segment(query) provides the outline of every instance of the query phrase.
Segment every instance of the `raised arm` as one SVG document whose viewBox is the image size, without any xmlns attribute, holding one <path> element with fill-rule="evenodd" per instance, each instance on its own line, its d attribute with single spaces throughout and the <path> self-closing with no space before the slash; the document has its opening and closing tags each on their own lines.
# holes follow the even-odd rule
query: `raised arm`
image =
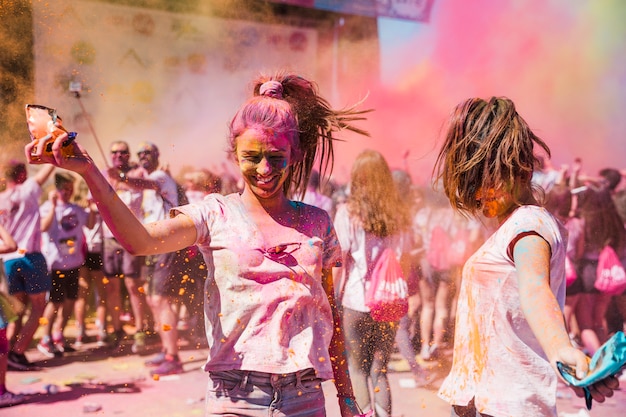
<svg viewBox="0 0 626 417">
<path fill-rule="evenodd" d="M 144 226 L 127 207 L 107 181 L 88 154 L 81 146 L 74 142 L 69 146 L 73 146 L 73 154 L 65 157 L 60 151 L 63 141 L 67 139 L 67 134 L 63 134 L 56 138 L 52 148 L 52 155 L 43 154 L 41 149 L 37 149 L 37 153 L 31 154 L 37 142 L 33 141 L 25 146 L 26 159 L 32 164 L 48 163 L 77 173 L 83 177 L 103 219 L 121 245 L 132 254 L 141 255 L 164 253 L 186 248 L 194 244 L 196 237 L 196 229 L 191 219 L 181 213 L 174 218 L 149 224 Z"/>
<path fill-rule="evenodd" d="M 47 164 L 43 166 L 42 166 L 40 170 L 35 174 L 34 178 L 39 185 L 42 186 L 50 176 L 54 170 L 55 166 L 51 164 Z"/>
<path fill-rule="evenodd" d="M 50 209 L 44 214 L 46 215 L 41 216 L 40 227 L 41 231 L 45 232 L 49 230 L 55 216 L 55 211 L 58 200 L 58 193 L 55 188 L 48 193 L 48 200 L 50 204 Z"/>
</svg>

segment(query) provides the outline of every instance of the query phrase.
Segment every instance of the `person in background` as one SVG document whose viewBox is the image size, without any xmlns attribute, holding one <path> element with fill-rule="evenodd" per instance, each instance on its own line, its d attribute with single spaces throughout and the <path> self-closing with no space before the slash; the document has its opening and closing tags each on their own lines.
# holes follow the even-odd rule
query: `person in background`
<svg viewBox="0 0 626 417">
<path fill-rule="evenodd" d="M 7 337 L 7 327 L 9 322 L 15 320 L 17 316 L 6 299 L 4 294 L 0 293 L 0 408 L 16 405 L 23 403 L 26 399 L 23 395 L 14 393 L 8 390 L 6 386 L 6 375 L 8 367 L 8 357 L 9 345 Z M 13 252 L 17 250 L 17 244 L 5 228 L 0 223 L 0 254 Z"/>
<path fill-rule="evenodd" d="M 5 168 L 6 188 L 0 195 L 0 224 L 4 226 L 17 243 L 19 249 L 2 255 L 8 280 L 9 293 L 23 304 L 30 307 L 21 312 L 16 319 L 8 326 L 7 335 L 9 340 L 8 365 L 10 370 L 28 370 L 33 366 L 24 353 L 31 343 L 46 305 L 46 295 L 52 286 L 46 261 L 41 251 L 41 234 L 39 204 L 39 199 L 42 193 L 42 187 L 54 170 L 54 165 L 44 165 L 33 177 L 29 177 L 24 163 L 11 160 Z"/>
<path fill-rule="evenodd" d="M 221 178 L 207 169 L 202 169 L 190 172 L 189 172 L 184 175 L 184 185 L 186 197 L 190 203 L 196 203 L 202 200 L 207 195 L 213 193 L 220 193 L 222 188 L 222 182 Z"/>
<path fill-rule="evenodd" d="M 450 300 L 454 290 L 455 279 L 454 272 L 458 266 L 458 262 L 452 259 L 452 245 L 456 243 L 456 234 L 455 213 L 441 193 L 432 193 L 426 204 L 429 206 L 426 217 L 421 216 L 417 220 L 421 219 L 424 223 L 419 224 L 418 229 L 423 230 L 422 240 L 425 254 L 421 259 L 421 278 L 419 283 L 422 305 L 420 315 L 420 339 L 421 345 L 420 354 L 421 360 L 428 361 L 437 359 L 444 344 L 450 313 Z"/>
<path fill-rule="evenodd" d="M 191 291 L 201 298 L 201 289 L 197 288 L 195 280 L 190 276 L 196 276 L 196 271 L 187 270 L 191 265 L 186 257 L 186 250 L 179 250 L 147 257 L 140 276 L 147 289 L 143 292 L 146 296 L 154 318 L 157 331 L 161 339 L 162 351 L 153 358 L 147 361 L 145 365 L 155 368 L 151 370 L 151 375 L 169 375 L 183 372 L 183 366 L 178 354 L 178 312 L 181 299 L 181 292 Z M 126 184 L 134 189 L 143 190 L 143 223 L 148 224 L 166 218 L 171 208 L 179 205 L 177 185 L 173 178 L 165 171 L 160 168 L 160 153 L 157 146 L 150 142 L 142 142 L 139 146 L 137 154 L 140 166 L 144 169 L 143 174 L 127 178 Z M 134 338 L 133 352 L 139 352 L 145 347 L 145 331 L 138 328 Z"/>
<path fill-rule="evenodd" d="M 197 246 L 187 248 L 188 267 L 190 278 L 190 284 L 196 285 L 196 291 L 185 291 L 181 298 L 183 299 L 183 304 L 179 313 L 180 317 L 179 323 L 186 325 L 188 332 L 188 339 L 197 346 L 207 343 L 204 335 L 203 296 L 203 290 L 206 279 L 206 275 L 207 267 Z M 184 175 L 185 180 L 184 185 L 186 195 L 189 203 L 196 203 L 201 201 L 208 195 L 214 193 L 222 193 L 222 189 L 223 179 L 208 169 L 203 169 L 190 172 Z"/>
<path fill-rule="evenodd" d="M 117 347 L 126 337 L 120 318 L 122 304 L 122 281 L 126 287 L 134 321 L 136 331 L 149 331 L 153 329 L 152 317 L 143 291 L 140 273 L 144 258 L 132 254 L 121 245 L 105 222 L 103 230 L 103 259 L 104 273 L 107 280 L 108 291 L 118 294 L 120 308 L 116 308 L 117 300 L 110 306 L 111 323 L 113 327 L 111 338 L 112 346 Z M 104 171 L 104 176 L 120 198 L 138 219 L 142 219 L 143 190 L 133 188 L 128 185 L 129 178 L 142 175 L 140 167 L 130 161 L 130 147 L 125 141 L 115 141 L 110 146 L 111 166 Z M 98 328 L 98 339 L 103 340 L 107 335 L 106 322 L 97 324 L 103 326 Z"/>
<path fill-rule="evenodd" d="M 326 415 L 322 381 L 332 379 L 338 392 L 341 417 L 351 417 L 358 414 L 346 361 L 343 332 L 334 296 L 332 269 L 341 259 L 340 247 L 330 218 L 324 210 L 290 200 L 289 196 L 303 192 L 316 157 L 323 166 L 332 161 L 332 147 L 335 131 L 346 128 L 361 133 L 352 123 L 362 117 L 355 109 L 335 110 L 319 95 L 315 84 L 293 73 L 279 72 L 270 76 L 261 76 L 254 82 L 253 96 L 243 104 L 230 123 L 229 149 L 243 177 L 243 192 L 228 195 L 212 194 L 199 203 L 178 207 L 170 211 L 170 218 L 143 225 L 117 195 L 80 144 L 73 142 L 71 157 L 64 158 L 60 150 L 66 135 L 60 135 L 52 146 L 52 156 L 44 155 L 39 149 L 29 160 L 33 165 L 45 161 L 79 173 L 86 181 L 103 218 L 121 244 L 134 254 L 148 255 L 172 252 L 197 244 L 208 268 L 205 298 L 206 332 L 209 348 L 205 370 L 210 374 L 205 404 L 207 417 L 226 415 L 267 416 L 268 412 L 293 417 Z M 25 146 L 27 156 L 33 151 L 33 144 Z"/>
<path fill-rule="evenodd" d="M 52 285 L 49 296 L 49 300 L 44 311 L 42 323 L 45 332 L 37 346 L 39 351 L 49 358 L 75 350 L 65 340 L 63 334 L 66 326 L 74 310 L 74 303 L 78 296 L 78 290 L 79 270 L 85 259 L 85 237 L 83 227 L 92 228 L 94 223 L 94 214 L 71 202 L 74 191 L 74 178 L 66 173 L 57 173 L 54 177 L 55 189 L 50 191 L 48 200 L 40 206 L 42 239 L 42 251 L 49 266 Z"/>
<path fill-rule="evenodd" d="M 372 409 L 377 417 L 390 417 L 392 412 L 391 394 L 387 372 L 388 363 L 393 350 L 398 323 L 377 321 L 370 315 L 370 310 L 365 304 L 366 287 L 371 278 L 371 273 L 377 260 L 386 248 L 392 249 L 403 268 L 405 278 L 410 269 L 408 256 L 411 248 L 410 217 L 409 207 L 396 188 L 387 162 L 378 151 L 366 150 L 359 154 L 353 164 L 350 179 L 350 192 L 346 203 L 338 207 L 335 219 L 335 226 L 343 254 L 343 271 L 336 271 L 342 278 L 340 298 L 348 349 L 348 363 L 357 401 L 366 411 Z M 373 399 L 370 395 L 369 382 L 374 388 Z"/>
<path fill-rule="evenodd" d="M 561 172 L 554 167 L 551 159 L 549 156 L 541 154 L 536 154 L 537 162 L 535 169 L 533 172 L 531 180 L 534 186 L 540 187 L 546 193 L 550 192 L 553 187 L 558 183 L 561 175 Z"/>
<path fill-rule="evenodd" d="M 334 203 L 332 198 L 322 193 L 320 188 L 321 184 L 320 175 L 319 171 L 313 170 L 309 179 L 305 193 L 302 199 L 302 202 L 324 209 L 331 217 L 334 217 Z"/>
<path fill-rule="evenodd" d="M 621 259 L 625 259 L 626 251 L 626 230 L 612 198 L 612 193 L 621 180 L 621 175 L 618 170 L 609 168 L 601 170 L 597 180 L 583 184 L 578 177 L 580 169 L 580 163 L 573 166 L 571 179 L 576 203 L 576 215 L 584 221 L 582 250 L 577 267 L 577 279 L 568 289 L 570 294 L 580 294 L 576 307 L 575 313 L 580 332 L 581 343 L 589 354 L 593 355 L 608 338 L 608 330 L 606 314 L 613 296 L 599 291 L 594 286 L 597 276 L 597 268 L 600 253 L 605 245 L 610 245 Z"/>
<path fill-rule="evenodd" d="M 418 326 L 421 306 L 421 295 L 419 290 L 420 270 L 420 261 L 423 249 L 421 236 L 419 236 L 411 230 L 410 252 L 407 256 L 409 260 L 409 269 L 407 277 L 408 291 L 408 312 L 399 322 L 395 338 L 396 345 L 401 355 L 407 362 L 414 379 L 416 387 L 422 387 L 428 385 L 432 380 L 426 376 L 426 370 L 421 367 L 416 358 L 416 352 L 413 341 L 418 330 Z M 394 169 L 391 174 L 399 194 L 404 200 L 409 210 L 412 219 L 416 212 L 423 207 L 423 192 L 413 187 L 411 178 L 407 171 L 399 169 Z"/>
<path fill-rule="evenodd" d="M 580 259 L 584 251 L 584 236 L 585 228 L 583 219 L 575 216 L 570 216 L 572 205 L 572 196 L 570 188 L 562 182 L 554 186 L 546 195 L 546 201 L 544 207 L 554 215 L 565 227 L 568 233 L 566 257 L 566 262 L 576 271 Z M 574 281 L 569 284 L 566 290 L 566 298 L 564 308 L 564 317 L 570 337 L 577 344 L 580 337 L 580 330 L 576 318 L 576 311 L 581 294 L 580 290 L 576 291 L 576 287 L 572 288 Z M 589 352 L 597 349 L 598 347 L 589 349 Z M 581 310 L 581 313 L 586 314 L 585 312 Z"/>
<path fill-rule="evenodd" d="M 79 292 L 74 308 L 77 331 L 74 347 L 78 349 L 82 347 L 87 336 L 85 318 L 88 306 L 88 299 L 92 288 L 94 293 L 96 328 L 101 329 L 106 328 L 107 318 L 107 313 L 111 313 L 111 317 L 120 315 L 112 310 L 121 308 L 121 302 L 120 293 L 114 291 L 115 287 L 110 285 L 103 272 L 103 258 L 102 254 L 103 238 L 102 234 L 103 228 L 103 223 L 94 201 L 88 195 L 84 203 L 87 207 L 88 211 L 94 215 L 94 226 L 90 229 L 84 226 L 83 230 L 86 242 L 86 252 L 85 261 L 79 272 Z M 100 337 L 97 337 L 97 347 L 105 347 L 105 341 L 100 332 Z"/>
<path fill-rule="evenodd" d="M 474 98 L 463 101 L 455 107 L 449 119 L 449 125 L 434 168 L 435 182 L 440 181 L 453 208 L 469 215 L 497 219 L 499 227 L 465 263 L 457 307 L 452 368 L 439 390 L 439 396 L 452 405 L 452 416 L 556 416 L 557 361 L 573 368 L 578 378 L 583 378 L 589 370 L 588 357 L 572 345 L 564 322 L 566 237 L 564 228 L 536 199 L 531 181 L 535 162 L 533 147 L 540 147 L 549 155 L 549 148 L 529 127 L 516 110 L 514 103 L 506 97 L 493 97 L 487 100 Z M 608 377 L 589 387 L 592 397 L 599 402 L 605 401 L 619 385 L 617 378 Z M 578 396 L 584 396 L 582 388 L 573 388 Z"/>
</svg>

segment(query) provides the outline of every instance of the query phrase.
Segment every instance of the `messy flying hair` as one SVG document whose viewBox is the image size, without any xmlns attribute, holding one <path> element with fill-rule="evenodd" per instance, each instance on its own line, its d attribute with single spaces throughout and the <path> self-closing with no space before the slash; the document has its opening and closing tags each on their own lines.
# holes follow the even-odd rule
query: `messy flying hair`
<svg viewBox="0 0 626 417">
<path fill-rule="evenodd" d="M 364 230 L 378 237 L 384 237 L 395 234 L 409 226 L 410 222 L 410 216 L 408 207 L 397 188 L 387 162 L 379 152 L 372 150 L 365 150 L 358 155 L 352 166 L 350 182 L 350 191 L 347 201 L 347 208 L 350 216 L 359 220 Z"/>
<path fill-rule="evenodd" d="M 352 125 L 352 122 L 366 119 L 362 115 L 370 110 L 356 110 L 356 106 L 340 110 L 333 110 L 327 100 L 319 96 L 317 84 L 293 73 L 280 71 L 272 75 L 261 75 L 253 83 L 253 97 L 243 104 L 230 123 L 229 132 L 229 150 L 233 155 L 236 151 L 237 138 L 250 128 L 257 128 L 275 133 L 284 134 L 289 138 L 294 153 L 292 157 L 294 161 L 282 189 L 288 197 L 294 195 L 303 195 L 316 159 L 319 161 L 319 170 L 323 176 L 329 174 L 332 170 L 334 160 L 333 145 L 335 132 L 344 129 L 369 136 L 367 132 Z M 279 95 L 261 95 L 261 86 L 268 81 L 277 81 L 283 86 Z"/>
<path fill-rule="evenodd" d="M 550 150 L 546 143 L 532 132 L 525 120 L 517 113 L 513 101 L 505 97 L 491 97 L 489 101 L 479 98 L 471 98 L 457 105 L 450 116 L 445 141 L 438 155 L 433 172 L 433 176 L 436 182 L 440 181 L 453 208 L 471 215 L 477 214 L 480 209 L 476 199 L 476 193 L 480 188 L 513 191 L 513 187 L 519 184 L 527 187 L 527 191 L 532 192 L 531 178 L 534 167 L 537 161 L 534 151 L 535 144 L 541 147 L 550 158 Z M 518 193 L 512 193 L 513 197 L 517 199 Z"/>
</svg>

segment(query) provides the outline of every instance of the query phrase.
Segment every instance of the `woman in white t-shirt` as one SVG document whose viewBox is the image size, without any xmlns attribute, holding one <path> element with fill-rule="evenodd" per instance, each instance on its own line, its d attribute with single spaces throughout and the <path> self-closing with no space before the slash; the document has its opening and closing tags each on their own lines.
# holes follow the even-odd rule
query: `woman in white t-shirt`
<svg viewBox="0 0 626 417">
<path fill-rule="evenodd" d="M 407 205 L 397 190 L 387 163 L 378 151 L 366 150 L 358 155 L 352 166 L 350 182 L 350 193 L 345 204 L 339 206 L 335 218 L 335 226 L 343 254 L 344 272 L 336 275 L 342 276 L 340 299 L 342 307 L 343 321 L 348 347 L 348 363 L 357 401 L 366 411 L 374 408 L 376 417 L 389 417 L 392 411 L 391 395 L 387 372 L 387 367 L 394 345 L 398 322 L 376 321 L 370 314 L 370 308 L 366 305 L 365 293 L 371 282 L 374 266 L 385 249 L 390 248 L 403 265 L 404 277 L 408 276 L 409 267 L 407 255 L 411 248 L 410 215 Z M 369 382 L 374 388 L 374 396 L 370 397 Z"/>
<path fill-rule="evenodd" d="M 533 148 L 537 146 L 550 153 L 547 145 L 533 133 L 516 111 L 513 101 L 503 97 L 493 97 L 488 100 L 476 98 L 466 100 L 455 108 L 450 118 L 448 130 L 435 167 L 436 180 L 441 180 L 446 194 L 453 207 L 470 215 L 497 219 L 499 227 L 465 263 L 457 307 L 452 368 L 440 389 L 439 396 L 451 404 L 455 416 L 556 416 L 557 361 L 572 366 L 580 379 L 588 372 L 588 357 L 572 346 L 565 326 L 562 312 L 565 298 L 565 267 L 566 239 L 563 226 L 546 210 L 541 207 L 534 195 L 531 180 L 535 159 Z M 590 387 L 593 398 L 601 403 L 620 385 L 616 378 L 610 377 Z M 584 396 L 582 389 L 575 389 L 577 395 Z"/>
<path fill-rule="evenodd" d="M 214 194 L 197 203 L 171 209 L 170 218 L 143 225 L 117 196 L 81 146 L 74 143 L 71 157 L 63 157 L 59 151 L 66 136 L 61 134 L 54 144 L 52 157 L 45 155 L 31 143 L 24 149 L 31 163 L 50 162 L 82 174 L 103 217 L 122 246 L 137 256 L 177 251 L 197 244 L 208 266 L 205 290 L 205 315 L 209 352 L 204 369 L 210 374 L 206 398 L 206 416 L 239 415 L 264 417 L 270 414 L 289 416 L 326 416 L 322 381 L 334 378 L 342 417 L 352 417 L 359 412 L 353 394 L 345 358 L 344 338 L 334 298 L 332 269 L 340 260 L 341 253 L 331 220 L 324 210 L 288 199 L 291 195 L 303 192 L 316 157 L 321 159 L 322 167 L 331 162 L 333 137 L 336 131 L 345 128 L 364 133 L 350 124 L 360 114 L 351 109 L 336 111 L 319 95 L 315 84 L 295 74 L 279 73 L 272 76 L 261 76 L 254 84 L 254 94 L 240 109 L 230 123 L 229 149 L 241 172 L 245 184 L 243 192 L 227 195 Z"/>
</svg>

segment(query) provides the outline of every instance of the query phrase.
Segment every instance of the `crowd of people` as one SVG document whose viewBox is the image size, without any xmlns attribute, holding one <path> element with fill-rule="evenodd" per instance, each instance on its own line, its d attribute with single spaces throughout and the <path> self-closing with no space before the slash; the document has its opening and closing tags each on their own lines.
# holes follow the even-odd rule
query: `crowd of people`
<svg viewBox="0 0 626 417">
<path fill-rule="evenodd" d="M 33 345 L 48 359 L 84 347 L 87 315 L 95 319 L 97 345 L 114 349 L 129 338 L 133 354 L 141 354 L 149 343 L 160 343 L 160 352 L 144 362 L 154 376 L 184 372 L 178 352 L 180 337 L 208 349 L 206 415 L 266 415 L 268 408 L 280 408 L 285 415 L 324 415 L 323 380 L 334 379 L 342 416 L 369 415 L 391 417 L 393 404 L 387 376 L 391 354 L 396 350 L 406 359 L 417 387 L 431 386 L 433 379 L 425 363 L 444 359 L 443 352 L 453 349 L 452 369 L 439 392 L 458 416 L 497 416 L 517 414 L 555 415 L 557 361 L 571 365 L 581 374 L 587 372 L 586 354 L 591 356 L 612 333 L 626 327 L 626 295 L 606 296 L 593 286 L 600 251 L 608 243 L 626 262 L 626 188 L 620 170 L 604 169 L 596 176 L 583 176 L 581 160 L 557 170 L 550 165 L 550 148 L 531 132 L 508 98 L 472 99 L 457 106 L 433 173 L 434 184 L 414 184 L 407 170 L 390 167 L 382 153 L 366 149 L 354 160 L 349 181 L 342 185 L 325 178 L 324 168 L 332 161 L 332 142 L 343 128 L 366 134 L 354 124 L 367 112 L 355 108 L 336 111 L 320 96 L 314 83 L 291 73 L 279 73 L 257 79 L 251 96 L 231 120 L 228 145 L 241 179 L 202 168 L 172 176 L 156 144 L 143 141 L 133 155 L 126 140 L 109 144 L 110 160 L 105 168 L 98 168 L 80 144 L 71 144 L 73 153 L 61 152 L 65 136 L 62 132 L 47 155 L 32 142 L 24 148 L 28 163 L 42 166 L 31 179 L 23 162 L 12 162 L 3 170 L 7 185 L 0 195 L 0 243 L 9 296 L 23 306 L 12 314 L 0 314 L 0 405 L 14 405 L 23 400 L 4 386 L 5 369 L 23 371 L 33 366 L 24 353 Z M 373 320 L 364 298 L 375 261 L 385 249 L 391 249 L 400 261 L 408 284 L 408 313 L 396 323 Z M 601 402 L 617 388 L 617 380 L 611 376 L 592 388 L 593 398 Z M 565 288 L 565 258 L 577 275 Z M 64 337 L 68 323 L 76 327 L 76 338 Z M 54 172 L 54 184 L 46 195 L 43 187 Z M 506 340 L 495 340 L 494 331 L 506 331 Z M 517 380 L 514 372 L 525 372 L 530 379 Z M 522 365 L 526 359 L 536 365 L 526 369 Z M 42 338 L 33 340 L 40 325 Z M 125 312 L 133 319 L 124 326 Z"/>
</svg>

